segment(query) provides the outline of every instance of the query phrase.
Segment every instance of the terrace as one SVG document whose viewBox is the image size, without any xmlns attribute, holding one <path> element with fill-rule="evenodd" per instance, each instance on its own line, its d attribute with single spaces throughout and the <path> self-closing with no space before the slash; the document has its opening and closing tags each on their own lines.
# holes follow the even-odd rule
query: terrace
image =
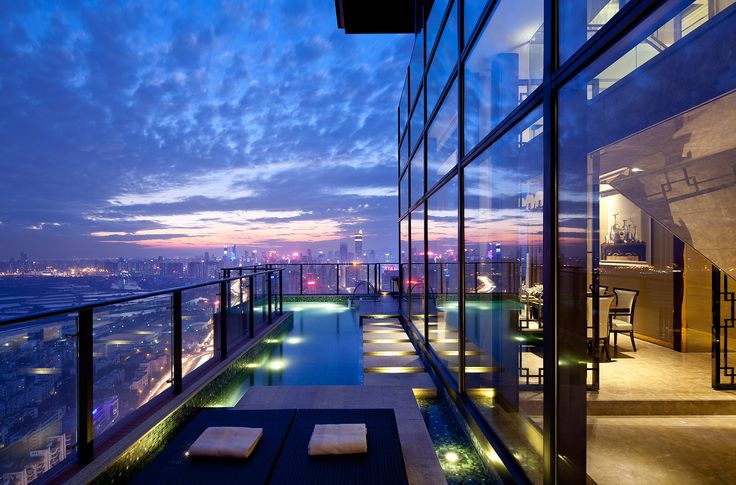
<svg viewBox="0 0 736 485">
<path fill-rule="evenodd" d="M 220 280 L 5 320 L 0 325 L 0 350 L 5 365 L 31 396 L 36 415 L 19 418 L 9 445 L 1 450 L 4 482 L 35 481 L 106 482 L 110 480 L 133 480 L 203 407 L 261 410 L 292 409 L 394 409 L 403 459 L 408 483 L 438 483 L 472 478 L 483 484 L 501 480 L 474 450 L 468 435 L 437 390 L 436 377 L 417 352 L 410 333 L 397 317 L 399 296 L 390 289 L 399 280 L 397 264 L 337 264 L 225 268 Z M 32 354 L 41 354 L 48 367 L 34 368 Z"/>
</svg>

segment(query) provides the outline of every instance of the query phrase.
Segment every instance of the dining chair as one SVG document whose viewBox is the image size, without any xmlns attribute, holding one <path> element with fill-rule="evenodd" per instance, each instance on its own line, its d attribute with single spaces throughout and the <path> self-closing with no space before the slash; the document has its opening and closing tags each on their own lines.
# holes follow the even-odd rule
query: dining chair
<svg viewBox="0 0 736 485">
<path fill-rule="evenodd" d="M 591 351 L 594 345 L 603 346 L 606 357 L 610 361 L 610 355 L 608 350 L 609 336 L 609 319 L 610 309 L 615 297 L 614 295 L 599 296 L 599 316 L 598 327 L 599 329 L 598 342 L 592 342 L 593 338 L 593 329 L 592 325 L 593 317 L 593 300 L 592 296 L 588 296 L 587 301 L 587 319 L 588 325 L 587 336 L 591 344 Z"/>
<path fill-rule="evenodd" d="M 617 335 L 620 333 L 628 333 L 631 340 L 633 351 L 636 352 L 636 347 L 634 337 L 634 318 L 636 306 L 636 302 L 640 291 L 636 290 L 623 288 L 614 288 L 613 291 L 617 299 L 617 305 L 612 311 L 612 315 L 610 327 L 614 337 L 614 348 L 617 348 Z"/>
</svg>

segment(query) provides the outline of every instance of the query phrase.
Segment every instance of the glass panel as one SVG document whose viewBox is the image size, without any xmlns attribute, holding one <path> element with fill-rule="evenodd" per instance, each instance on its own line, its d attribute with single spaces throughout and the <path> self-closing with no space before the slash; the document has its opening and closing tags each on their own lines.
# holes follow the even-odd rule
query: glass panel
<svg viewBox="0 0 736 485">
<path fill-rule="evenodd" d="M 456 380 L 459 370 L 458 337 L 458 281 L 452 270 L 457 267 L 458 224 L 458 188 L 456 176 L 443 186 L 429 199 L 427 212 L 428 250 L 427 254 L 428 260 L 427 279 L 429 299 L 430 329 L 430 343 Z"/>
<path fill-rule="evenodd" d="M 172 375 L 171 362 L 171 297 L 164 295 L 105 307 L 94 313 L 93 339 L 94 353 L 93 367 L 94 371 L 93 382 L 94 409 L 104 409 L 111 418 L 95 428 L 95 444 L 101 443 L 97 439 L 106 433 L 118 421 L 123 419 L 161 393 L 169 389 Z"/>
<path fill-rule="evenodd" d="M 424 68 L 424 57 L 423 34 L 421 33 L 416 36 L 410 62 L 410 70 L 409 74 L 410 82 L 409 100 L 411 106 L 415 103 L 421 82 Z"/>
<path fill-rule="evenodd" d="M 402 286 L 402 298 L 400 303 L 402 312 L 407 315 L 409 314 L 409 309 L 408 302 L 410 273 L 409 272 L 409 264 L 410 260 L 409 255 L 409 216 L 399 222 L 400 240 L 400 245 L 399 249 L 400 253 L 400 260 L 402 276 L 401 284 Z"/>
<path fill-rule="evenodd" d="M 254 327 L 256 334 L 260 328 L 268 322 L 268 297 L 267 278 L 265 274 L 258 274 L 252 277 L 252 280 L 254 287 L 253 293 L 254 297 L 253 301 Z M 306 293 L 307 289 L 305 284 L 304 291 Z M 306 266 L 303 271 L 307 271 Z"/>
<path fill-rule="evenodd" d="M 427 135 L 427 186 L 431 188 L 447 173 L 457 164 L 458 138 L 457 82 L 456 81 L 444 100 L 442 106 L 429 129 Z"/>
<path fill-rule="evenodd" d="M 412 117 L 410 124 L 411 136 L 411 146 L 413 147 L 417 145 L 422 139 L 422 134 L 424 127 L 424 104 L 420 93 L 419 101 L 416 105 Z"/>
<path fill-rule="evenodd" d="M 3 370 L 0 380 L 0 419 L 2 434 L 2 442 L 0 448 L 0 461 L 2 465 L 3 483 L 28 483 L 39 478 L 66 460 L 75 456 L 77 418 L 76 411 L 76 339 L 66 337 L 76 334 L 76 314 L 38 320 L 28 324 L 5 326 L 0 331 L 0 360 Z M 117 417 L 117 409 L 112 402 L 96 402 L 98 411 L 93 417 L 94 428 L 109 427 Z"/>
<path fill-rule="evenodd" d="M 341 293 L 343 292 L 347 294 L 366 294 L 369 290 L 368 286 L 370 265 L 354 263 L 351 265 L 341 265 L 340 269 L 341 273 Z"/>
<path fill-rule="evenodd" d="M 408 147 L 409 143 L 408 141 L 409 137 L 407 133 L 404 137 L 401 142 L 399 153 L 399 167 L 401 171 L 404 168 L 408 160 Z"/>
<path fill-rule="evenodd" d="M 409 171 L 407 170 L 401 179 L 400 183 L 400 187 L 399 194 L 400 192 L 399 205 L 399 217 L 407 211 L 409 207 Z"/>
<path fill-rule="evenodd" d="M 182 291 L 182 369 L 184 376 L 214 357 L 214 319 L 219 310 L 219 284 L 215 284 L 190 290 Z"/>
<path fill-rule="evenodd" d="M 408 96 L 408 74 L 405 79 L 404 84 L 401 95 L 399 107 L 399 136 L 403 135 L 407 125 L 408 121 L 408 101 L 409 103 Z"/>
<path fill-rule="evenodd" d="M 601 0 L 582 2 L 570 0 L 562 0 L 559 5 L 560 13 L 560 63 L 564 62 L 581 46 L 618 13 L 617 12 L 631 0 Z"/>
<path fill-rule="evenodd" d="M 424 240 L 424 211 L 421 206 L 411 214 L 411 278 L 409 282 L 410 314 L 410 319 L 421 335 L 424 335 L 424 330 L 425 308 L 426 304 L 424 295 L 425 291 Z"/>
<path fill-rule="evenodd" d="M 411 188 L 410 192 L 411 200 L 411 205 L 414 205 L 424 194 L 424 153 L 423 146 L 421 143 L 411 162 L 411 175 L 410 180 Z"/>
<path fill-rule="evenodd" d="M 300 267 L 299 265 L 284 265 L 283 278 L 283 291 L 285 295 L 299 295 L 301 290 Z"/>
<path fill-rule="evenodd" d="M 662 402 L 705 399 L 713 378 L 727 377 L 727 369 L 713 369 L 704 322 L 713 322 L 712 304 L 698 305 L 688 287 L 692 282 L 694 295 L 707 293 L 710 265 L 731 273 L 736 266 L 736 245 L 732 236 L 734 189 L 733 154 L 736 149 L 736 136 L 731 128 L 736 121 L 736 49 L 736 6 L 721 10 L 712 2 L 667 2 L 618 43 L 602 54 L 559 91 L 559 227 L 560 233 L 558 319 L 576 323 L 566 332 L 575 346 L 559 358 L 587 362 L 588 397 L 604 410 L 615 400 L 645 400 L 654 394 Z M 664 440 L 656 450 L 632 440 L 614 460 L 605 451 L 612 437 L 624 432 L 626 425 L 599 413 L 587 417 L 588 474 L 597 484 L 611 480 L 610 467 L 615 463 L 658 463 L 658 455 L 680 456 L 698 447 L 689 437 L 685 444 Z M 639 483 L 670 474 L 672 460 L 658 465 L 627 468 L 628 481 Z M 655 426 L 662 437 L 675 432 L 676 420 L 661 421 Z M 694 317 L 690 328 L 691 305 L 705 313 L 703 320 Z M 692 335 L 694 355 L 685 357 L 679 352 L 687 349 Z M 718 462 L 726 457 L 713 447 L 710 458 Z M 690 473 L 693 468 L 681 468 L 677 474 Z M 729 355 L 726 350 L 717 348 L 715 354 Z"/>
<path fill-rule="evenodd" d="M 543 247 L 542 192 L 543 183 L 542 108 L 537 108 L 465 169 L 465 211 L 466 301 L 466 383 L 469 394 L 493 428 L 497 430 L 534 482 L 542 482 L 542 450 L 543 364 L 541 288 Z"/>
<path fill-rule="evenodd" d="M 436 0 L 432 6 L 430 14 L 427 20 L 427 26 L 426 30 L 427 36 L 427 50 L 431 51 L 432 48 L 439 32 L 444 15 L 447 9 L 448 0 Z"/>
<path fill-rule="evenodd" d="M 303 282 L 304 294 L 335 294 L 337 291 L 337 271 L 335 265 L 321 264 L 323 265 L 303 265 Z"/>
<path fill-rule="evenodd" d="M 249 310 L 248 277 L 228 282 L 229 293 L 227 323 L 227 340 L 228 348 L 232 348 L 242 343 L 245 338 L 249 337 L 249 331 L 247 319 L 249 314 Z M 233 271 L 231 276 L 238 276 L 238 272 Z"/>
<path fill-rule="evenodd" d="M 439 98 L 443 88 L 448 82 L 452 71 L 457 61 L 458 42 L 457 35 L 457 19 L 454 5 L 443 30 L 441 38 L 427 75 L 427 112 L 431 114 Z"/>
<path fill-rule="evenodd" d="M 464 33 L 465 41 L 467 42 L 471 35 L 473 30 L 479 19 L 484 7 L 487 2 L 484 0 L 465 0 L 464 5 Z"/>
<path fill-rule="evenodd" d="M 531 93 L 541 84 L 543 73 L 543 0 L 502 0 L 494 10 L 488 23 L 483 30 L 465 65 L 465 149 L 467 153 Z"/>
</svg>

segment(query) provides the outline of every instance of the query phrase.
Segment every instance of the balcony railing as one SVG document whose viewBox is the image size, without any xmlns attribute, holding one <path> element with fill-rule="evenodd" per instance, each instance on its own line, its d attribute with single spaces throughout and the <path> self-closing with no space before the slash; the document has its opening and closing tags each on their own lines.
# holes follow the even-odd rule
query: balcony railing
<svg viewBox="0 0 736 485">
<path fill-rule="evenodd" d="M 247 274 L 248 272 L 279 268 L 283 271 L 283 295 L 357 295 L 376 294 L 382 292 L 399 292 L 399 263 L 287 263 L 285 264 L 268 264 L 256 266 L 247 266 L 224 268 L 222 276 Z"/>
<path fill-rule="evenodd" d="M 136 423 L 163 402 L 182 392 L 192 381 L 244 344 L 283 312 L 282 269 L 259 268 L 218 280 L 24 316 L 0 321 L 0 364 L 3 368 L 0 383 L 0 420 L 3 424 L 2 443 L 0 447 L 0 478 L 25 483 L 75 460 L 86 463 L 129 424 Z"/>
</svg>

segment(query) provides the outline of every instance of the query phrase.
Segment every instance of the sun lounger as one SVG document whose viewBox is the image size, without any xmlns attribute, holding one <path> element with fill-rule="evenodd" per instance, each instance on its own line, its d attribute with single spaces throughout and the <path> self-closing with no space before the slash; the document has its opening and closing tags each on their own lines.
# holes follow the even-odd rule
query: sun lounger
<svg viewBox="0 0 736 485">
<path fill-rule="evenodd" d="M 173 439 L 134 479 L 133 483 L 158 485 L 169 484 L 213 484 L 236 483 L 261 484 L 267 483 L 286 437 L 295 414 L 295 410 L 256 410 L 202 409 Z M 262 437 L 248 458 L 208 458 L 187 456 L 187 452 L 196 439 L 208 428 L 218 426 L 263 428 Z"/>
<path fill-rule="evenodd" d="M 316 484 L 323 485 L 338 484 L 343 485 L 356 484 L 407 484 L 405 468 L 394 411 L 390 409 L 348 410 L 334 410 L 298 410 L 279 457 L 278 457 L 270 484 Z M 367 428 L 367 453 L 359 453 L 339 455 L 309 456 L 308 446 L 316 424 L 346 424 L 348 423 L 364 423 Z"/>
</svg>

